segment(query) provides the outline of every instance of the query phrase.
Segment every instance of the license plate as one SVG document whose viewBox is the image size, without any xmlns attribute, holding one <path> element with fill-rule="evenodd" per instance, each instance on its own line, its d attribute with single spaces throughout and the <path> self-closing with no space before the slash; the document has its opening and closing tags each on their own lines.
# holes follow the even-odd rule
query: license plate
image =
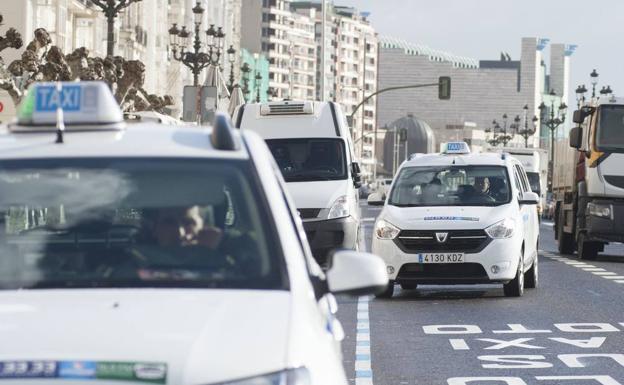
<svg viewBox="0 0 624 385">
<path fill-rule="evenodd" d="M 419 263 L 464 263 L 464 253 L 425 253 L 423 254 L 419 254 Z"/>
</svg>

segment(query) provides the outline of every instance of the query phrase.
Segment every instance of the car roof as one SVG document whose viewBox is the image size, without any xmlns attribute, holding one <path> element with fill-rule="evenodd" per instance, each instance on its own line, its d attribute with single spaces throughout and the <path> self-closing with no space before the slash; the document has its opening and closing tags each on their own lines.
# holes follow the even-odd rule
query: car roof
<svg viewBox="0 0 624 385">
<path fill-rule="evenodd" d="M 210 138 L 213 128 L 192 126 L 174 126 L 151 122 L 130 124 L 119 130 L 98 130 L 66 131 L 63 135 L 63 143 L 55 143 L 57 133 L 53 130 L 47 130 L 43 132 L 12 132 L 5 126 L 0 126 L 0 160 L 15 159 L 106 157 L 158 157 L 248 159 L 249 155 L 245 147 L 241 144 L 236 150 L 219 150 L 214 148 Z M 239 131 L 234 131 L 234 139 L 241 143 L 242 139 Z"/>
<path fill-rule="evenodd" d="M 415 154 L 407 161 L 403 163 L 402 167 L 416 167 L 439 166 L 448 166 L 457 165 L 461 166 L 476 165 L 509 166 L 512 158 L 506 154 L 494 153 L 481 153 L 459 154 L 446 154 L 436 153 L 434 154 Z"/>
</svg>

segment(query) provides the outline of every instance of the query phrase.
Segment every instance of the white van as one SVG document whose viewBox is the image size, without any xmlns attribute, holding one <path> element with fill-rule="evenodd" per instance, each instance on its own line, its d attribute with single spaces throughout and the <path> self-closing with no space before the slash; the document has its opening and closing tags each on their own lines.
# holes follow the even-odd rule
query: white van
<svg viewBox="0 0 624 385">
<path fill-rule="evenodd" d="M 360 220 L 358 202 L 358 190 L 360 186 L 359 165 L 354 159 L 353 146 L 344 114 L 339 106 L 332 102 L 294 101 L 280 101 L 276 102 L 248 104 L 239 107 L 234 114 L 236 126 L 243 130 L 252 130 L 264 138 L 269 146 L 282 173 L 302 219 L 309 242 L 315 257 L 321 264 L 325 263 L 328 254 L 331 250 L 339 248 L 357 249 Z"/>
</svg>

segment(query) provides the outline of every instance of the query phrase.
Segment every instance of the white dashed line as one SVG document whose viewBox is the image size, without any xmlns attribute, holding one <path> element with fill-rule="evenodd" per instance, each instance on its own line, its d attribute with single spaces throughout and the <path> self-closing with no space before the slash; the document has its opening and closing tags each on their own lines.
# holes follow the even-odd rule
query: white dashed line
<svg viewBox="0 0 624 385">
<path fill-rule="evenodd" d="M 567 265 L 572 266 L 591 273 L 592 274 L 619 284 L 624 284 L 624 276 L 620 275 L 617 275 L 617 273 L 607 271 L 606 269 L 591 265 L 584 262 L 578 261 L 564 257 L 558 255 L 553 253 L 540 250 L 540 254 L 548 258 L 553 260 L 562 262 Z"/>
<path fill-rule="evenodd" d="M 371 361 L 370 336 L 369 307 L 369 298 L 365 296 L 358 298 L 357 312 L 356 341 L 355 376 L 355 385 L 373 385 L 373 375 Z"/>
</svg>

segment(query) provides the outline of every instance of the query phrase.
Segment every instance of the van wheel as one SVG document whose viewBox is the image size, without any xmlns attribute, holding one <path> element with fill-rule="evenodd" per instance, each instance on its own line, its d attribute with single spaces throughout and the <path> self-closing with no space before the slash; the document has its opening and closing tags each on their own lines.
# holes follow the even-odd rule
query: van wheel
<svg viewBox="0 0 624 385">
<path fill-rule="evenodd" d="M 415 290 L 417 288 L 417 284 L 403 283 L 401 283 L 400 286 L 402 290 Z"/>
<path fill-rule="evenodd" d="M 513 280 L 507 283 L 503 286 L 505 296 L 510 297 L 521 297 L 524 292 L 524 284 L 523 261 L 523 257 L 521 256 L 516 274 Z"/>
<path fill-rule="evenodd" d="M 589 260 L 596 260 L 599 250 L 599 243 L 596 242 L 586 241 L 587 236 L 586 233 L 581 233 L 578 235 L 577 246 L 577 252 L 580 259 Z"/>
<path fill-rule="evenodd" d="M 385 290 L 383 292 L 376 294 L 375 295 L 376 298 L 386 298 L 384 299 L 390 298 L 393 296 L 394 290 L 394 285 L 395 285 L 394 281 L 390 281 L 387 286 Z"/>
<path fill-rule="evenodd" d="M 557 223 L 557 230 L 558 250 L 560 254 L 572 254 L 574 251 L 574 244 L 572 234 L 566 233 L 564 231 L 564 210 L 560 208 Z"/>
<path fill-rule="evenodd" d="M 524 286 L 527 288 L 537 288 L 539 283 L 539 270 L 538 255 L 536 255 L 535 259 L 531 267 L 524 275 L 524 279 L 525 281 Z"/>
</svg>

